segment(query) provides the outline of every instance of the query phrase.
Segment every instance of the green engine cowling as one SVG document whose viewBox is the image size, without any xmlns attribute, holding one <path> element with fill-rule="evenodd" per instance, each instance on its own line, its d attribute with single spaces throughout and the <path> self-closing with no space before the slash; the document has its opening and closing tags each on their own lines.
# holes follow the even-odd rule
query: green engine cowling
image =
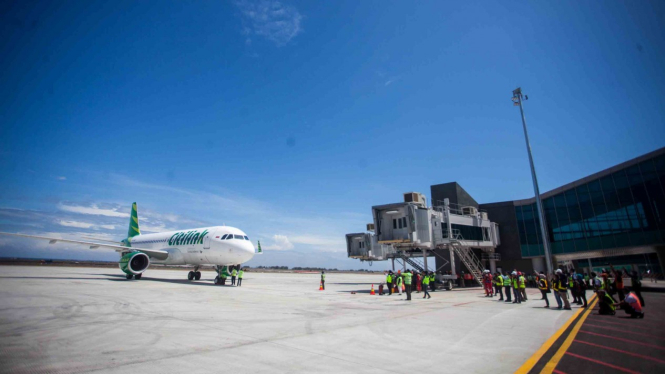
<svg viewBox="0 0 665 374">
<path fill-rule="evenodd" d="M 149 256 L 144 253 L 140 252 L 130 252 L 122 255 L 119 264 L 120 269 L 127 274 L 136 275 L 143 273 L 147 269 L 150 264 Z"/>
</svg>

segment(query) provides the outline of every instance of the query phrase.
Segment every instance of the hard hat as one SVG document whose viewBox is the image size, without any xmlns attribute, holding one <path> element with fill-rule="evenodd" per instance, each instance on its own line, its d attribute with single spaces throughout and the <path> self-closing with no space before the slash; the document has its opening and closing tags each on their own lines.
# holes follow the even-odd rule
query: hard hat
<svg viewBox="0 0 665 374">
<path fill-rule="evenodd" d="M 562 274 L 563 273 L 561 269 L 558 269 L 554 272 L 557 274 Z"/>
<path fill-rule="evenodd" d="M 514 271 L 510 274 L 514 275 L 517 275 L 517 272 Z"/>
</svg>

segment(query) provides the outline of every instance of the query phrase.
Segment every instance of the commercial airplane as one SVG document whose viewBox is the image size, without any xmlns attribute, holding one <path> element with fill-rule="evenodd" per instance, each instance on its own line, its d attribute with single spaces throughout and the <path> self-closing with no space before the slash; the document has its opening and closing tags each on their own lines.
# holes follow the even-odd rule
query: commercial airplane
<svg viewBox="0 0 665 374">
<path fill-rule="evenodd" d="M 188 280 L 199 280 L 201 276 L 200 267 L 204 265 L 213 265 L 219 274 L 215 279 L 215 284 L 221 284 L 220 275 L 228 275 L 229 266 L 237 266 L 251 259 L 255 254 L 255 248 L 245 233 L 237 228 L 226 226 L 217 226 L 141 235 L 139 227 L 137 204 L 133 202 L 130 218 L 128 234 L 127 238 L 118 243 L 105 241 L 110 244 L 47 237 L 31 235 L 6 233 L 0 232 L 1 235 L 6 235 L 47 240 L 51 243 L 61 242 L 88 245 L 90 249 L 103 248 L 110 248 L 120 253 L 119 267 L 126 275 L 127 279 L 140 279 L 151 263 L 170 265 L 193 265 L 194 269 L 188 273 Z M 260 242 L 256 253 L 262 253 Z"/>
</svg>

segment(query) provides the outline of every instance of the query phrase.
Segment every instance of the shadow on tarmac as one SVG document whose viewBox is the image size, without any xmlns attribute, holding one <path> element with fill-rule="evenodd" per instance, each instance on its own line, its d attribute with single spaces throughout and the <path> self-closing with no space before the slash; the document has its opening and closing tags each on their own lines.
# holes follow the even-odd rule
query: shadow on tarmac
<svg viewBox="0 0 665 374">
<path fill-rule="evenodd" d="M 142 282 L 147 281 L 168 283 L 177 284 L 196 285 L 201 286 L 224 287 L 236 287 L 229 284 L 223 286 L 214 284 L 212 280 L 208 281 L 192 281 L 185 279 L 180 280 L 168 279 L 151 278 L 147 277 L 143 277 L 137 282 Z M 136 280 L 126 280 L 125 275 L 107 274 L 100 274 L 106 276 L 120 278 L 122 279 L 107 279 L 113 281 L 138 281 Z"/>
</svg>

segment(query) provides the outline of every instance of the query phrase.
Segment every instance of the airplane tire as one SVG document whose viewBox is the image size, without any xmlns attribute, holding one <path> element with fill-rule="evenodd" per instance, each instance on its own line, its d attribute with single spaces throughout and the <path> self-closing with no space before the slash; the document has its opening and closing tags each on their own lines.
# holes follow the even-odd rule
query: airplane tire
<svg viewBox="0 0 665 374">
<path fill-rule="evenodd" d="M 195 271 L 195 280 L 198 280 L 196 281 L 200 280 L 201 276 L 201 272 L 197 271 L 196 273 Z"/>
<path fill-rule="evenodd" d="M 188 274 L 188 280 L 190 280 L 190 281 L 194 279 L 194 273 L 195 272 L 191 271 Z"/>
<path fill-rule="evenodd" d="M 220 284 L 219 276 L 216 276 L 214 280 L 214 284 L 218 285 L 219 284 Z"/>
<path fill-rule="evenodd" d="M 126 274 L 126 279 L 128 279 L 128 280 L 133 278 L 133 274 Z"/>
<path fill-rule="evenodd" d="M 138 274 L 133 277 L 137 280 L 140 280 L 142 276 L 142 274 Z"/>
</svg>

